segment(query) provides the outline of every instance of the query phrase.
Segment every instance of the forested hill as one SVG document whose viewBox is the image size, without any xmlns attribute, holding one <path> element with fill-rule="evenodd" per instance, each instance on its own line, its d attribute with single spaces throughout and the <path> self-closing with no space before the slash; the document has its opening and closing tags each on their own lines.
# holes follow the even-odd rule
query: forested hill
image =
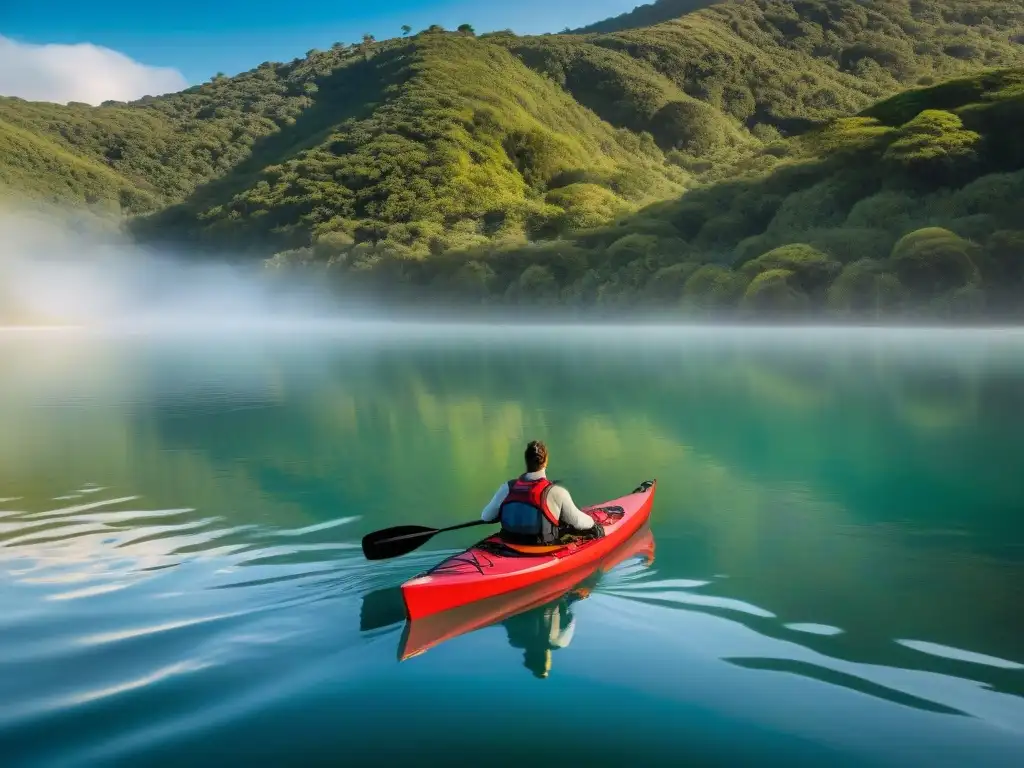
<svg viewBox="0 0 1024 768">
<path fill-rule="evenodd" d="M 0 192 L 130 214 L 130 228 L 139 238 L 188 242 L 193 248 L 273 258 L 274 265 L 322 263 L 363 284 L 488 300 L 628 303 L 656 274 L 666 302 L 678 302 L 695 266 L 714 261 L 728 271 L 737 263 L 794 241 L 802 212 L 833 199 L 821 188 L 849 147 L 820 140 L 836 118 L 854 115 L 901 91 L 995 68 L 1024 65 L 1024 0 L 734 0 L 680 15 L 693 5 L 664 0 L 613 22 L 617 31 L 531 37 L 433 29 L 393 40 L 341 44 L 286 63 L 267 63 L 233 78 L 219 77 L 178 94 L 98 107 L 0 100 Z M 1014 88 L 987 82 L 941 108 L 947 114 L 910 128 L 895 121 L 853 125 L 882 144 L 948 139 L 964 150 L 934 150 L 956 157 L 959 174 L 914 173 L 882 160 L 865 162 L 874 180 L 844 187 L 834 210 L 813 220 L 822 232 L 849 214 L 849 205 L 893 188 L 915 199 L 1004 168 L 992 149 L 1006 127 L 971 125 L 976 99 L 1005 98 Z M 920 219 L 909 213 L 856 255 L 888 256 L 889 239 Z M 752 192 L 709 207 L 707 201 L 748 185 Z M 633 21 L 671 14 L 660 24 L 634 29 Z M 786 202 L 806 182 L 807 200 Z M 971 216 L 996 216 L 975 204 Z M 822 305 L 817 284 L 807 301 Z M 735 280 L 724 292 L 735 305 Z M 810 247 L 829 254 L 820 237 Z"/>
<path fill-rule="evenodd" d="M 604 311 L 673 310 L 687 316 L 803 318 L 821 316 L 850 319 L 1024 319 L 1024 145 L 1019 136 L 1024 118 L 1024 69 L 995 71 L 907 92 L 876 105 L 857 116 L 837 119 L 800 137 L 770 144 L 759 159 L 768 166 L 695 188 L 677 200 L 653 205 L 612 225 L 583 230 L 554 241 L 526 246 L 485 247 L 450 253 L 409 264 L 386 258 L 369 274 L 386 279 L 368 284 L 391 291 L 401 287 L 406 297 L 556 307 L 601 307 Z"/>
<path fill-rule="evenodd" d="M 715 0 L 657 0 L 649 4 L 639 5 L 631 11 L 578 29 L 565 31 L 572 34 L 609 33 L 655 25 L 666 21 L 677 19 L 689 13 L 715 4 Z"/>
<path fill-rule="evenodd" d="M 367 242 L 418 255 L 497 240 L 537 239 L 605 221 L 658 199 L 671 199 L 705 178 L 704 171 L 685 157 L 696 155 L 724 171 L 735 157 L 826 119 L 856 111 L 901 88 L 979 68 L 1024 62 L 1014 36 L 1024 32 L 1024 1 L 960 0 L 746 0 L 714 6 L 657 26 L 607 35 L 521 37 L 428 30 L 405 39 L 336 46 L 284 64 L 267 63 L 234 78 L 220 77 L 179 94 L 96 108 L 0 100 L 0 181 L 33 194 L 135 213 L 172 207 L 145 224 L 146 233 L 263 252 L 320 243 L 322 252 Z"/>
</svg>

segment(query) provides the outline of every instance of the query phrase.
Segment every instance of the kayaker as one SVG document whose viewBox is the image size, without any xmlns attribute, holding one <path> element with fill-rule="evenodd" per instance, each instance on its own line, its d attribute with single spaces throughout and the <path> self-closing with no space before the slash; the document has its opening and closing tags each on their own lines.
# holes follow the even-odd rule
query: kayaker
<svg viewBox="0 0 1024 768">
<path fill-rule="evenodd" d="M 526 446 L 525 455 L 526 473 L 501 485 L 482 513 L 481 519 L 486 522 L 501 522 L 501 537 L 512 543 L 534 545 L 555 544 L 566 533 L 585 533 L 596 538 L 604 537 L 604 528 L 589 515 L 579 510 L 566 489 L 547 479 L 548 452 L 544 442 L 532 441 Z"/>
<path fill-rule="evenodd" d="M 575 629 L 575 618 L 572 613 L 570 599 L 564 598 L 547 605 L 506 619 L 503 623 L 511 647 L 523 650 L 523 665 L 539 679 L 543 679 L 549 676 L 552 664 L 552 651 L 567 647 L 571 642 Z"/>
</svg>

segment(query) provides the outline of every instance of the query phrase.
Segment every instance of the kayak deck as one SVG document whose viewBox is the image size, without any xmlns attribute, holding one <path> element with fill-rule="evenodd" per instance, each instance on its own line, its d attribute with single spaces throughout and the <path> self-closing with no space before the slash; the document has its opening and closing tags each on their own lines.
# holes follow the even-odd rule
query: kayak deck
<svg viewBox="0 0 1024 768">
<path fill-rule="evenodd" d="M 571 537 L 577 539 L 556 547 L 511 547 L 498 536 L 490 536 L 464 551 L 449 557 L 426 572 L 404 583 L 401 588 L 408 618 L 412 620 L 525 587 L 584 567 L 602 559 L 636 532 L 649 519 L 656 487 L 656 481 L 648 481 L 626 496 L 583 509 L 605 528 L 605 537 L 598 539 Z"/>
</svg>

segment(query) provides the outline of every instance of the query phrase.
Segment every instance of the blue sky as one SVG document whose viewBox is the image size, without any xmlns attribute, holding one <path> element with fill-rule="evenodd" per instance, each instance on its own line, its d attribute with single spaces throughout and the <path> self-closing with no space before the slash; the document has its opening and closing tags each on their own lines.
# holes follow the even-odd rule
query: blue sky
<svg viewBox="0 0 1024 768">
<path fill-rule="evenodd" d="M 462 23 L 472 23 L 478 32 L 509 28 L 521 34 L 555 32 L 621 13 L 649 0 L 325 0 L 300 0 L 291 3 L 262 0 L 178 0 L 148 3 L 137 0 L 54 0 L 42 1 L 0 0 L 6 6 L 0 19 L 0 35 L 25 43 L 91 43 L 115 49 L 144 64 L 178 69 L 192 83 L 201 82 L 220 70 L 230 75 L 254 67 L 263 61 L 287 61 L 313 48 L 328 48 L 334 41 L 355 42 L 366 32 L 381 38 L 400 36 L 403 23 L 418 31 L 436 22 L 450 29 Z"/>
</svg>

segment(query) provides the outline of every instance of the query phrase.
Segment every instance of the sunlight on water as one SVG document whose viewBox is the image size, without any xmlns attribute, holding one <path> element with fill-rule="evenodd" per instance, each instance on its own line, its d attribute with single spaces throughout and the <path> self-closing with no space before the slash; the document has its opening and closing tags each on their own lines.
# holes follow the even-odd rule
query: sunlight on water
<svg viewBox="0 0 1024 768">
<path fill-rule="evenodd" d="M 945 658 L 957 660 L 975 664 L 987 665 L 999 668 L 1020 670 L 1024 668 L 1024 664 L 1005 660 L 982 654 L 975 653 L 928 642 L 907 640 L 897 640 L 898 643 L 906 647 L 922 652 Z"/>
<path fill-rule="evenodd" d="M 784 626 L 794 631 L 827 636 L 837 635 L 843 633 L 840 628 L 814 623 L 791 623 Z"/>
</svg>

